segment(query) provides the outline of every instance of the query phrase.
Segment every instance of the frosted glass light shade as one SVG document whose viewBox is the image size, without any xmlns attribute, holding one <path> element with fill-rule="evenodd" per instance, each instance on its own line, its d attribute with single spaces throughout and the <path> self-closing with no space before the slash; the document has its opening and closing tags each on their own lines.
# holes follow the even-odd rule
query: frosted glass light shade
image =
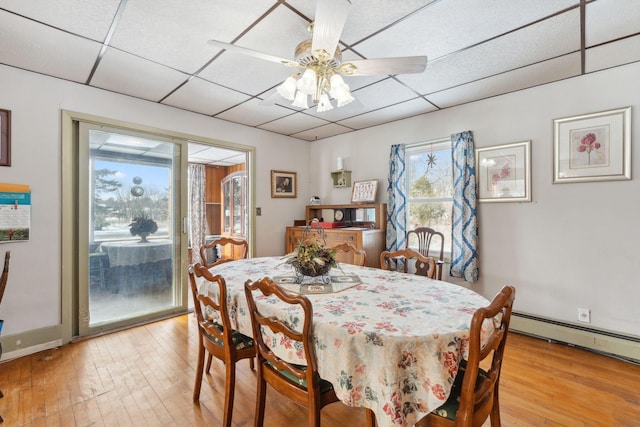
<svg viewBox="0 0 640 427">
<path fill-rule="evenodd" d="M 320 112 L 329 111 L 329 110 L 333 109 L 333 107 L 330 102 L 329 97 L 326 93 L 323 93 L 320 97 L 319 102 L 317 107 L 317 111 Z"/>
<path fill-rule="evenodd" d="M 296 88 L 296 80 L 290 75 L 279 87 L 278 85 L 277 91 L 281 96 L 288 100 L 293 101 L 295 96 Z"/>
<path fill-rule="evenodd" d="M 316 74 L 314 70 L 307 68 L 303 74 L 297 82 L 297 88 L 298 90 L 310 95 L 314 94 L 316 90 Z"/>
<path fill-rule="evenodd" d="M 292 105 L 296 107 L 306 109 L 308 108 L 307 97 L 308 95 L 302 91 L 299 90 L 296 94 L 293 102 Z"/>
</svg>

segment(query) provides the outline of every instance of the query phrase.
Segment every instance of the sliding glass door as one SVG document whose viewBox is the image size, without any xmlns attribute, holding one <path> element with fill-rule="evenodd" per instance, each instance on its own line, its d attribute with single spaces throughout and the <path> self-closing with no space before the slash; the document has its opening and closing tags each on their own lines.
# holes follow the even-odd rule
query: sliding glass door
<svg viewBox="0 0 640 427">
<path fill-rule="evenodd" d="M 79 283 L 78 290 L 78 333 L 83 335 L 124 326 L 185 309 L 186 303 L 180 278 L 182 221 L 180 182 L 186 174 L 181 165 L 186 142 L 164 137 L 86 123 L 79 123 L 78 172 L 79 211 L 78 216 Z"/>
</svg>

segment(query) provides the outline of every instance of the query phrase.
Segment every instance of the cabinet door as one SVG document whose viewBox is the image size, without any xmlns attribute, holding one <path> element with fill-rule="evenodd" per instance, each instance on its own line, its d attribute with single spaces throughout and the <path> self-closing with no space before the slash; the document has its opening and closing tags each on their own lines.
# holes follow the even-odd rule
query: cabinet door
<svg viewBox="0 0 640 427">
<path fill-rule="evenodd" d="M 221 183 L 221 186 L 223 198 L 222 202 L 223 228 L 223 234 L 229 236 L 240 238 L 244 238 L 246 233 L 248 218 L 246 207 L 246 172 L 242 171 L 228 175 Z"/>
</svg>

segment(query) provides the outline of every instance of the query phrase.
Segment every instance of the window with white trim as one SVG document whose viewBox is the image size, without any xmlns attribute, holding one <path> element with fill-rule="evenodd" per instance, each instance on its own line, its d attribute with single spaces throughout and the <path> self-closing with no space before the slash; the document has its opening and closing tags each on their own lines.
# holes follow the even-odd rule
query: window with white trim
<svg viewBox="0 0 640 427">
<path fill-rule="evenodd" d="M 447 138 L 413 145 L 406 148 L 407 166 L 407 184 L 408 218 L 407 231 L 419 227 L 429 227 L 444 234 L 445 238 L 445 258 L 449 258 L 451 250 L 452 210 L 453 200 L 452 163 L 451 140 Z M 408 241 L 408 246 L 417 249 L 417 242 Z"/>
</svg>

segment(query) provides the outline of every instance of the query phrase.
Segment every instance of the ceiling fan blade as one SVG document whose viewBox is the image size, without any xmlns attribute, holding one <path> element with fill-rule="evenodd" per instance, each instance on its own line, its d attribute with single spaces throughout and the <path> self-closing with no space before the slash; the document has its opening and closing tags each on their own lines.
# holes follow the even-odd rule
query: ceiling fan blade
<svg viewBox="0 0 640 427">
<path fill-rule="evenodd" d="M 230 51 L 236 52 L 242 54 L 252 56 L 261 59 L 282 64 L 287 66 L 294 67 L 301 67 L 297 62 L 275 56 L 251 49 L 235 45 L 228 43 L 215 40 L 209 40 L 208 44 Z"/>
<path fill-rule="evenodd" d="M 427 56 L 412 56 L 410 57 L 402 57 L 374 59 L 356 60 L 346 62 L 339 68 L 342 74 L 358 76 L 371 75 L 382 75 L 386 74 L 390 75 L 399 74 L 420 73 L 425 70 L 427 62 Z M 356 70 L 350 71 L 350 64 L 356 67 Z"/>
<path fill-rule="evenodd" d="M 348 13 L 351 4 L 351 0 L 317 0 L 317 6 L 315 18 L 313 25 L 312 48 L 312 53 L 323 50 L 332 58 L 336 50 Z"/>
</svg>

